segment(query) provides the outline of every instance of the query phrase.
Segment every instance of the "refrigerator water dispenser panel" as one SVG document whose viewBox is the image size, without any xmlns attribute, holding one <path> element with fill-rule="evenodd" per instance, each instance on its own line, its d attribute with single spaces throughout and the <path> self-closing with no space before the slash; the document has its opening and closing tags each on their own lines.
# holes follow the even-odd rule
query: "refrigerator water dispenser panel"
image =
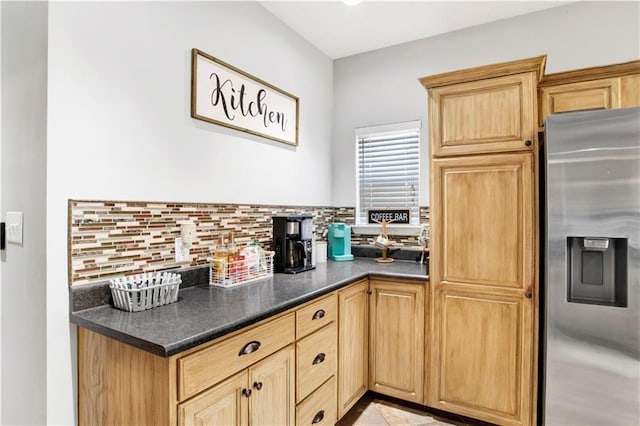
<svg viewBox="0 0 640 426">
<path fill-rule="evenodd" d="M 567 302 L 613 306 L 620 307 L 627 307 L 627 238 L 578 237 L 567 237 L 568 258 L 567 285 Z"/>
</svg>

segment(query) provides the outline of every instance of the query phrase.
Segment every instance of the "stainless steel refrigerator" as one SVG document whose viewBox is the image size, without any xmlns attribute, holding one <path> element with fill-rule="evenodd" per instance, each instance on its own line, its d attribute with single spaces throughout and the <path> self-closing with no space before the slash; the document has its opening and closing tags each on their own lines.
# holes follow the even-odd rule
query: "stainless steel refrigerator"
<svg viewBox="0 0 640 426">
<path fill-rule="evenodd" d="M 574 112 L 553 115 L 546 120 L 545 136 L 544 179 L 542 203 L 546 204 L 544 258 L 544 285 L 543 349 L 543 423 L 549 426 L 616 425 L 633 426 L 640 425 L 640 108 Z"/>
</svg>

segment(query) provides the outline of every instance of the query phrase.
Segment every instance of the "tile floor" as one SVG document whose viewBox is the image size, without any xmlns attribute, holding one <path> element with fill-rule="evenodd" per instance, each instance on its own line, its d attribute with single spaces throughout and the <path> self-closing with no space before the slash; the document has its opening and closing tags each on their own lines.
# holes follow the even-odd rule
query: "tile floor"
<svg viewBox="0 0 640 426">
<path fill-rule="evenodd" d="M 372 395 L 366 394 L 337 424 L 337 426 L 420 426 L 445 426 L 449 425 L 464 426 L 470 426 L 475 424 L 437 416 L 436 414 L 405 406 L 389 401 L 380 399 Z"/>
</svg>

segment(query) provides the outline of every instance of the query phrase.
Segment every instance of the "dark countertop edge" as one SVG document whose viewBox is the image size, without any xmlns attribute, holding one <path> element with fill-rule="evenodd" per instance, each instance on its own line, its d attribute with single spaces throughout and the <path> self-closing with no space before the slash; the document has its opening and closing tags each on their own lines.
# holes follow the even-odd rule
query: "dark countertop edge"
<svg viewBox="0 0 640 426">
<path fill-rule="evenodd" d="M 398 278 L 425 282 L 429 281 L 429 275 L 419 276 L 412 274 L 376 272 L 364 272 L 331 284 L 323 288 L 300 297 L 288 300 L 280 305 L 256 315 L 250 316 L 238 322 L 227 324 L 223 327 L 201 334 L 171 345 L 163 346 L 105 327 L 98 323 L 84 319 L 71 311 L 69 315 L 70 322 L 87 329 L 162 357 L 170 357 L 244 328 L 330 293 L 362 279 L 374 277 L 387 278 Z"/>
<path fill-rule="evenodd" d="M 120 342 L 125 343 L 155 355 L 166 357 L 171 356 L 166 353 L 166 349 L 162 346 L 151 342 L 146 341 L 138 337 L 135 337 L 128 334 L 119 332 L 108 327 L 103 326 L 97 322 L 89 321 L 70 311 L 69 316 L 70 322 L 76 325 L 87 329 L 97 333 L 114 339 Z M 97 308 L 89 308 L 93 310 Z"/>
</svg>

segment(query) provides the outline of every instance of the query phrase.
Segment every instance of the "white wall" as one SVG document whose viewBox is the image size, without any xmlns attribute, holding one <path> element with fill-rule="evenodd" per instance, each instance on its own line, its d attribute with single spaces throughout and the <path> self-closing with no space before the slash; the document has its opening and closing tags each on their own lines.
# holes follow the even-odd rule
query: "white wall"
<svg viewBox="0 0 640 426">
<path fill-rule="evenodd" d="M 51 2 L 49 12 L 49 47 L 47 189 L 47 338 L 47 421 L 51 424 L 65 424 L 74 422 L 75 330 L 68 322 L 66 238 L 67 202 L 68 198 L 89 199 L 253 203 L 299 205 L 331 205 L 330 163 L 333 75 L 333 62 L 254 2 L 227 3 L 213 2 L 70 3 Z M 197 48 L 300 97 L 300 143 L 297 149 L 275 142 L 271 142 L 190 118 L 190 50 Z"/>
<path fill-rule="evenodd" d="M 421 205 L 429 205 L 427 149 L 427 93 L 417 80 L 424 76 L 497 62 L 514 60 L 547 54 L 547 73 L 640 59 L 640 2 L 615 3 L 611 2 L 580 2 L 518 17 L 337 60 L 334 64 L 334 87 L 333 172 L 333 205 L 338 206 L 355 206 L 355 172 L 354 128 L 365 126 L 420 119 L 423 123 L 422 136 L 423 144 L 421 175 Z"/>
<path fill-rule="evenodd" d="M 1 49 L 2 92 L 1 171 L 1 216 L 4 220 L 7 211 L 22 211 L 24 215 L 23 244 L 8 243 L 2 258 L 1 342 L 2 348 L 1 385 L 2 391 L 0 424 L 44 424 L 46 412 L 45 376 L 46 356 L 45 311 L 45 253 L 44 249 L 46 209 L 45 200 L 46 124 L 47 4 L 32 2 L 2 2 Z"/>
<path fill-rule="evenodd" d="M 1 172 L 2 166 L 2 101 L 1 103 L 2 95 L 2 70 L 0 64 L 0 216 L 2 213 L 2 174 Z M 0 311 L 0 402 L 2 400 L 2 334 L 2 315 Z M 3 261 L 0 253 L 0 309 L 2 305 L 2 265 Z M 0 36 L 2 33 L 2 8 L 0 5 Z M 0 403 L 0 424 L 2 424 L 2 403 Z M 2 55 L 1 38 L 0 38 L 0 59 Z"/>
</svg>

